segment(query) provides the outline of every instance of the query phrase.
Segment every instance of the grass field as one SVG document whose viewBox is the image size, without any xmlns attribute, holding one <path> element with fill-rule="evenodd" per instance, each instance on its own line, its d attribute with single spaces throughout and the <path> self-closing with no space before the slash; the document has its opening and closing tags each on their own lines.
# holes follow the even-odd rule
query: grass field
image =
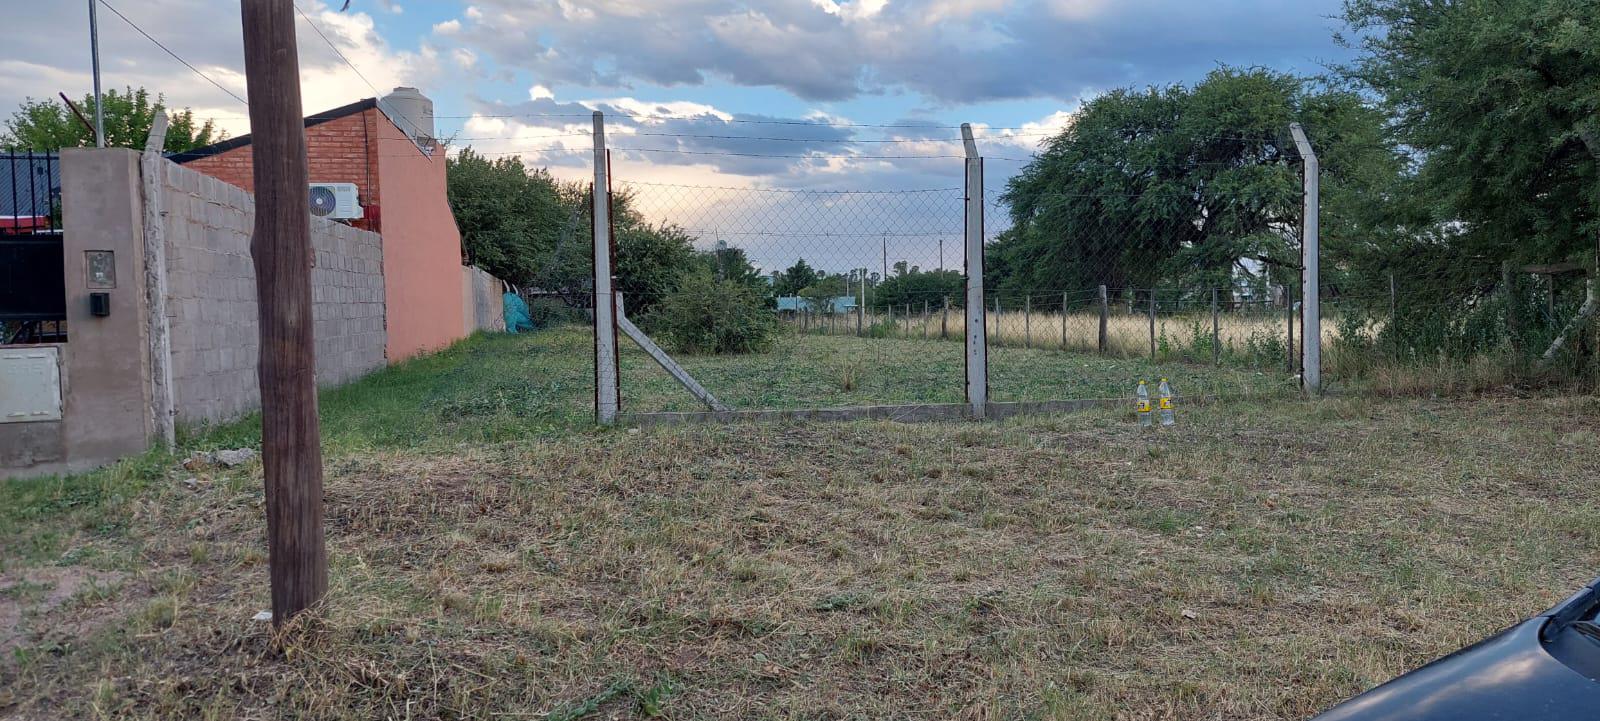
<svg viewBox="0 0 1600 721">
<path fill-rule="evenodd" d="M 85 477 L 0 485 L 0 718 L 415 718 L 536 719 L 661 718 L 1294 719 L 1538 611 L 1589 580 L 1600 566 L 1599 402 L 1589 397 L 1221 402 L 1183 408 L 1177 428 L 1143 435 L 1121 409 L 993 423 L 702 426 L 604 431 L 589 428 L 584 333 L 552 332 L 521 338 L 480 338 L 323 395 L 332 589 L 325 605 L 277 637 L 249 617 L 267 604 L 260 465 L 188 470 L 155 453 Z M 186 437 L 189 449 L 253 443 L 245 422 Z M 671 403 L 669 381 L 631 383 L 633 402 Z"/>
</svg>

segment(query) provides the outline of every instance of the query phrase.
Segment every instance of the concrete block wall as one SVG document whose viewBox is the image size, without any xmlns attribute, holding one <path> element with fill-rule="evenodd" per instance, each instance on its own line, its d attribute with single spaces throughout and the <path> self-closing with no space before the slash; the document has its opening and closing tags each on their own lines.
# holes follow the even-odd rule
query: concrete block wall
<svg viewBox="0 0 1600 721">
<path fill-rule="evenodd" d="M 504 308 L 502 299 L 503 289 L 501 281 L 489 273 L 475 266 L 463 266 L 463 325 L 465 333 L 470 334 L 477 331 L 504 332 L 505 328 Z"/>
<path fill-rule="evenodd" d="M 235 418 L 260 406 L 256 367 L 258 348 L 256 289 L 249 243 L 254 221 L 253 197 L 243 190 L 189 168 L 166 162 L 163 175 L 167 280 L 167 310 L 170 328 L 174 404 L 180 423 L 213 422 Z M 381 236 L 327 220 L 311 218 L 314 261 L 312 276 L 318 385 L 324 387 L 346 383 L 385 365 L 385 298 Z"/>
</svg>

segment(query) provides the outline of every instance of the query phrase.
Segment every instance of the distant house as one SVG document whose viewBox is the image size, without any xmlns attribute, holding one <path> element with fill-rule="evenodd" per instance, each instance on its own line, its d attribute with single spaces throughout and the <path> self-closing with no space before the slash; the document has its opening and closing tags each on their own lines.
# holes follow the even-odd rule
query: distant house
<svg viewBox="0 0 1600 721">
<path fill-rule="evenodd" d="M 442 348 L 463 336 L 464 294 L 461 239 L 447 198 L 445 149 L 433 136 L 432 102 L 412 88 L 399 88 L 384 98 L 371 98 L 307 116 L 304 121 L 309 175 L 311 183 L 348 183 L 357 186 L 362 215 L 348 224 L 382 234 L 388 358 L 391 362 Z M 243 135 L 194 150 L 167 155 L 172 161 L 253 193 L 252 136 Z"/>
<path fill-rule="evenodd" d="M 855 313 L 859 301 L 853 296 L 839 296 L 819 302 L 815 302 L 811 299 L 797 296 L 785 296 L 777 298 L 777 310 L 781 313 L 788 313 L 793 314 L 801 311 L 816 312 L 828 314 L 842 314 Z"/>
</svg>

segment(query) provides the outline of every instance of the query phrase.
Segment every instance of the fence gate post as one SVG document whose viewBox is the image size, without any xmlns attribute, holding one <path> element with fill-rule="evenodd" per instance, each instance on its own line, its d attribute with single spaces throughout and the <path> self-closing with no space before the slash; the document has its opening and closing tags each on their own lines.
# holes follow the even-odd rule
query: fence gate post
<svg viewBox="0 0 1600 721">
<path fill-rule="evenodd" d="M 940 339 L 944 340 L 948 338 L 948 321 L 950 304 L 948 295 L 943 298 L 943 307 L 942 311 Z"/>
<path fill-rule="evenodd" d="M 1521 337 L 1521 321 L 1516 284 L 1515 272 L 1512 261 L 1506 259 L 1502 264 L 1502 291 L 1506 304 L 1506 328 L 1507 338 L 1514 353 L 1520 354 L 1522 350 Z"/>
<path fill-rule="evenodd" d="M 972 417 L 980 419 L 985 417 L 988 397 L 987 346 L 987 325 L 984 308 L 984 196 L 982 159 L 978 155 L 976 145 L 970 124 L 963 123 L 961 127 L 965 151 L 965 222 L 966 326 L 965 341 L 966 359 L 965 390 Z"/>
<path fill-rule="evenodd" d="M 925 341 L 928 337 L 930 301 L 925 298 L 921 322 L 922 337 Z"/>
<path fill-rule="evenodd" d="M 1063 351 L 1068 350 L 1069 301 L 1068 294 L 1063 292 L 1062 299 L 1062 319 L 1061 346 Z"/>
<path fill-rule="evenodd" d="M 1098 289 L 1099 311 L 1099 318 L 1097 342 L 1097 351 L 1102 354 L 1106 353 L 1108 345 L 1108 327 L 1109 305 L 1108 290 L 1106 285 L 1102 284 Z"/>
<path fill-rule="evenodd" d="M 1211 291 L 1211 312 L 1213 324 L 1212 332 L 1213 360 L 1214 365 L 1220 365 L 1220 331 L 1219 316 L 1218 289 L 1214 288 Z"/>
<path fill-rule="evenodd" d="M 1025 296 L 1024 311 L 1025 347 L 1031 348 L 1031 294 Z"/>
<path fill-rule="evenodd" d="M 610 235 L 608 161 L 604 133 L 603 112 L 595 111 L 593 115 L 594 175 L 592 219 L 594 285 L 596 410 L 598 423 L 609 426 L 616 422 L 619 408 L 618 352 L 616 338 L 616 301 L 613 284 Z"/>
<path fill-rule="evenodd" d="M 1303 160 L 1304 182 L 1304 218 L 1302 226 L 1302 318 L 1301 329 L 1302 345 L 1301 358 L 1303 387 L 1308 394 L 1317 394 L 1321 391 L 1320 370 L 1321 319 L 1320 314 L 1320 266 L 1319 199 L 1320 165 L 1313 148 L 1300 124 L 1292 123 L 1291 132 Z"/>
<path fill-rule="evenodd" d="M 1149 290 L 1148 307 L 1149 335 L 1149 350 L 1152 361 L 1156 360 L 1156 353 L 1157 349 L 1156 342 L 1156 290 L 1153 288 Z"/>
</svg>

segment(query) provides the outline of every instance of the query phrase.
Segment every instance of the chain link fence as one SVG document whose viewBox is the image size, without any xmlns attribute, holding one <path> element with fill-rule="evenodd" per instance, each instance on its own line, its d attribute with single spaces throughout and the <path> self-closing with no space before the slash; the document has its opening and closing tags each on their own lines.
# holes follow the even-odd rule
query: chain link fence
<svg viewBox="0 0 1600 721">
<path fill-rule="evenodd" d="M 1274 398 L 1302 393 L 1308 383 L 1335 393 L 1440 391 L 1503 382 L 1508 373 L 1591 357 L 1594 338 L 1571 330 L 1593 311 L 1593 285 L 1577 264 L 1515 265 L 1441 256 L 1429 238 L 1378 238 L 1385 224 L 1347 222 L 1353 202 L 1344 186 L 1331 212 L 1319 209 L 1321 172 L 1309 146 L 1278 132 L 1220 139 L 1240 147 L 1233 159 L 1183 159 L 1166 175 L 1112 173 L 1090 178 L 1044 177 L 1027 158 L 1021 172 L 982 184 L 982 159 L 969 160 L 964 183 L 961 156 L 921 157 L 909 162 L 941 163 L 951 185 L 931 188 L 810 188 L 660 183 L 626 159 L 610 169 L 609 222 L 621 314 L 651 341 L 621 344 L 621 396 L 627 412 L 779 409 L 942 404 L 980 412 L 987 405 L 1064 401 L 1125 402 L 1140 383 L 1168 379 L 1180 398 Z M 968 240 L 982 233 L 982 278 L 969 275 Z M 1328 239 L 1306 222 L 1308 213 L 1335 218 Z M 1169 140 L 1173 147 L 1216 147 L 1218 137 Z M 1307 237 L 1317 238 L 1320 268 L 1306 269 Z M 702 397 L 682 391 L 684 376 L 705 389 Z M 737 308 L 734 297 L 759 307 L 753 315 Z M 1095 168 L 1117 168 L 1099 157 Z M 1304 292 L 1308 276 L 1318 292 Z"/>
</svg>

